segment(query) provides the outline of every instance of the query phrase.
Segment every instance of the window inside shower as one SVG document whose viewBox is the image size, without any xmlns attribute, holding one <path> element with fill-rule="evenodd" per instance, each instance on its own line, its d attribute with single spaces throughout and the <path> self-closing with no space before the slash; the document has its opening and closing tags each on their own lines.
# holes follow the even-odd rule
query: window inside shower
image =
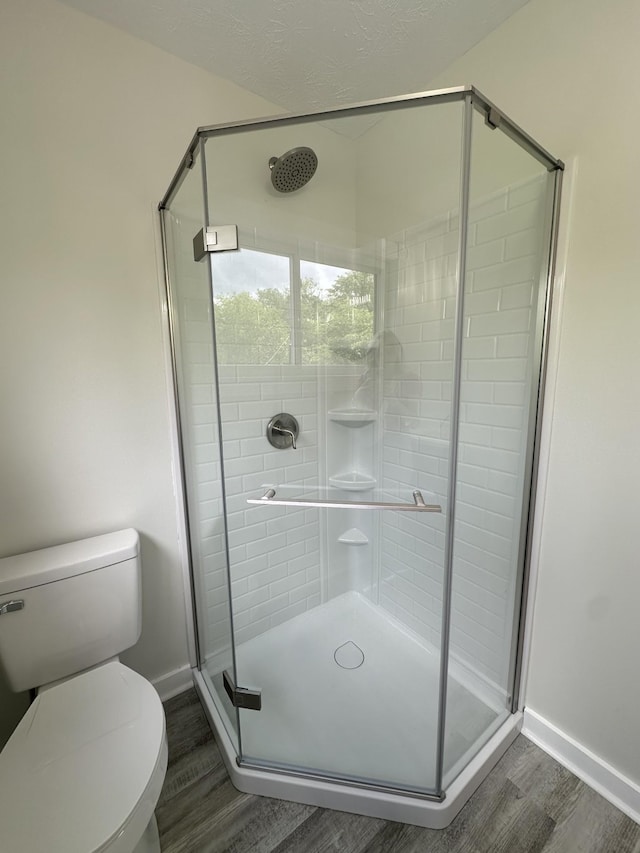
<svg viewBox="0 0 640 853">
<path fill-rule="evenodd" d="M 260 251 L 255 246 L 255 240 L 241 239 L 239 252 L 220 256 L 216 261 L 216 281 L 213 298 L 216 321 L 217 360 L 220 365 L 319 364 L 360 363 L 374 335 L 375 305 L 375 274 L 365 269 L 352 269 L 339 264 L 352 262 L 352 258 L 340 258 L 340 252 L 332 252 L 332 263 L 313 261 L 301 257 L 293 245 L 288 253 L 269 251 L 266 239 Z M 254 248 L 245 248 L 249 241 Z"/>
<path fill-rule="evenodd" d="M 210 134 L 165 214 L 177 390 L 201 670 L 241 763 L 437 797 L 511 713 L 514 671 L 542 338 L 549 239 L 550 174 L 542 163 L 460 103 L 420 104 Z M 310 181 L 293 192 L 280 193 L 270 181 L 269 160 L 299 146 L 313 148 L 319 165 Z M 190 242 L 202 226 L 237 224 L 240 249 L 194 261 Z M 295 447 L 273 448 L 266 436 L 267 423 L 279 413 L 290 413 L 300 425 Z M 222 682 L 225 670 L 235 686 L 261 692 L 261 711 L 234 707 Z"/>
</svg>

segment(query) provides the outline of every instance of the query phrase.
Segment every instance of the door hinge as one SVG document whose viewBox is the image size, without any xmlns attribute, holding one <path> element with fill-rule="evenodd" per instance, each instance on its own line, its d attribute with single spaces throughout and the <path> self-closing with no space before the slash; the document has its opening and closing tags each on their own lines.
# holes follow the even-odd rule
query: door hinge
<svg viewBox="0 0 640 853">
<path fill-rule="evenodd" d="M 251 710 L 261 711 L 261 691 L 259 690 L 237 687 L 234 682 L 228 671 L 223 671 L 223 681 L 225 689 L 234 707 Z"/>
<path fill-rule="evenodd" d="M 500 127 L 502 116 L 498 110 L 494 107 L 489 107 L 486 112 L 485 117 L 485 124 L 492 129 L 496 129 Z"/>
<path fill-rule="evenodd" d="M 239 250 L 237 225 L 224 225 L 222 226 L 209 226 L 200 230 L 193 239 L 193 244 L 194 260 L 197 262 L 203 259 L 207 253 L 229 251 Z"/>
</svg>

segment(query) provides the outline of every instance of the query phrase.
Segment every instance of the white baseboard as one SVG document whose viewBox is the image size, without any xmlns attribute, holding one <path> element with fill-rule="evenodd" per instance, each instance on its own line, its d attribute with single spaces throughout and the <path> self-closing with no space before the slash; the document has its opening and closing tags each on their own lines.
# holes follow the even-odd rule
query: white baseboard
<svg viewBox="0 0 640 853">
<path fill-rule="evenodd" d="M 189 664 L 185 664 L 184 666 L 153 679 L 152 682 L 163 702 L 185 691 L 193 686 L 193 678 L 192 669 Z"/>
<path fill-rule="evenodd" d="M 577 741 L 535 712 L 527 708 L 524 712 L 523 734 L 568 769 L 589 786 L 636 822 L 640 824 L 640 786 Z"/>
</svg>

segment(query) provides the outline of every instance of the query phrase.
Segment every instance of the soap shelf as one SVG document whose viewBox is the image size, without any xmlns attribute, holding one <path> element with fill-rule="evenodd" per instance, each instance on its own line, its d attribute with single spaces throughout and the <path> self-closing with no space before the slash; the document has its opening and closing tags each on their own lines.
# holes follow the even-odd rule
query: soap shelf
<svg viewBox="0 0 640 853">
<path fill-rule="evenodd" d="M 349 545 L 363 545 L 368 544 L 369 540 L 367 536 L 360 529 L 353 527 L 346 531 L 338 538 L 338 542 Z"/>
<path fill-rule="evenodd" d="M 377 420 L 377 412 L 372 410 L 358 409 L 345 409 L 341 410 L 330 410 L 327 417 L 332 421 L 347 427 L 356 428 L 365 426 Z"/>
<path fill-rule="evenodd" d="M 376 487 L 376 480 L 372 477 L 357 471 L 345 472 L 329 477 L 329 484 L 333 487 L 349 491 L 365 491 Z"/>
</svg>

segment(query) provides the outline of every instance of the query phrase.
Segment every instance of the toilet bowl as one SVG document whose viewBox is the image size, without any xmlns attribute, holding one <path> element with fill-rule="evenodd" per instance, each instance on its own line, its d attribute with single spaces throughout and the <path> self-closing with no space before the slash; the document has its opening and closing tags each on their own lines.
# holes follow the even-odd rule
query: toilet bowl
<svg viewBox="0 0 640 853">
<path fill-rule="evenodd" d="M 130 530 L 0 561 L 0 661 L 13 689 L 26 689 L 36 676 L 55 676 L 42 679 L 35 699 L 0 754 L 0 850 L 9 853 L 159 853 L 160 847 L 154 813 L 166 772 L 167 750 L 164 710 L 154 686 L 120 662 L 114 649 L 139 637 L 139 602 L 130 600 L 139 596 L 139 550 L 137 533 Z"/>
</svg>

